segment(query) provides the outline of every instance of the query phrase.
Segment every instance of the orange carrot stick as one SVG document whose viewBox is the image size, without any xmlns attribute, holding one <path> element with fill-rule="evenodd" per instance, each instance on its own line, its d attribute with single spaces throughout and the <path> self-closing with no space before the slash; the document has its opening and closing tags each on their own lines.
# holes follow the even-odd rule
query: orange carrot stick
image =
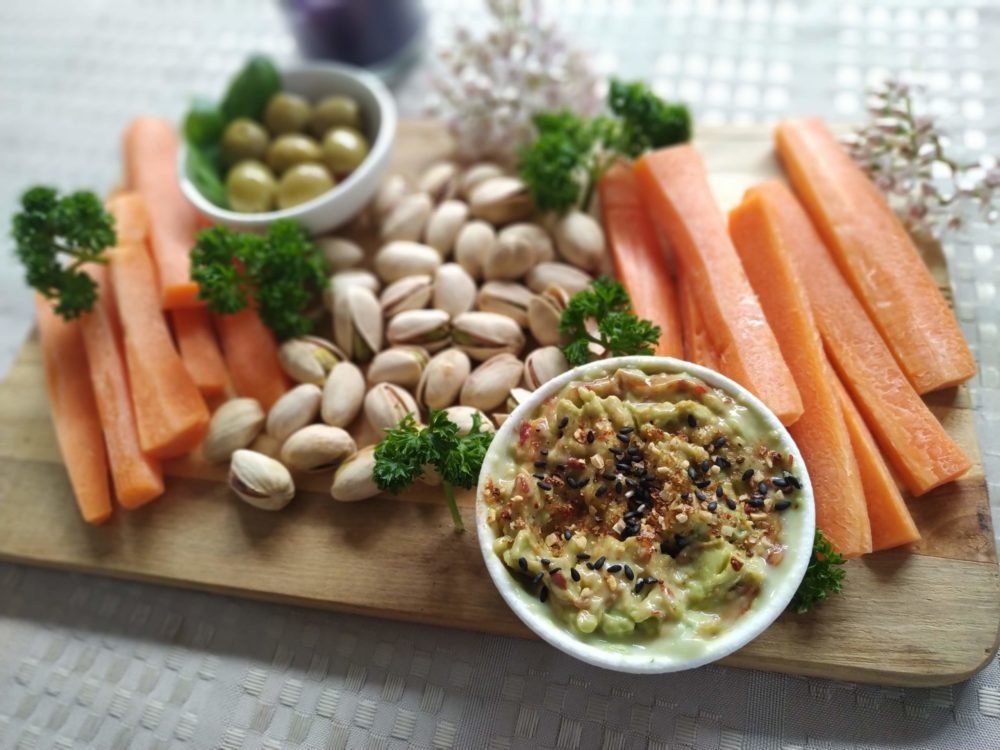
<svg viewBox="0 0 1000 750">
<path fill-rule="evenodd" d="M 189 255 L 195 241 L 195 235 L 200 225 L 199 215 L 184 197 L 179 188 L 177 166 L 179 144 L 176 132 L 172 124 L 166 120 L 147 116 L 135 118 L 127 128 L 124 137 L 124 161 L 128 188 L 139 192 L 145 200 L 149 217 L 150 243 L 158 272 L 162 309 L 197 307 L 203 304 L 197 297 L 198 287 L 191 279 Z"/>
<path fill-rule="evenodd" d="M 656 355 L 683 357 L 680 319 L 674 287 L 666 257 L 662 251 L 653 225 L 642 203 L 635 177 L 629 165 L 621 162 L 614 166 L 600 179 L 598 186 L 603 222 L 617 276 L 630 295 L 635 313 L 641 318 L 648 319 L 661 328 L 661 336 L 654 351 Z"/>
<path fill-rule="evenodd" d="M 174 347 L 170 333 L 158 302 L 156 274 L 143 238 L 148 227 L 143 198 L 132 192 L 109 201 L 109 208 L 116 221 L 117 246 L 109 251 L 112 284 L 123 328 L 126 359 L 141 446 L 144 452 L 156 458 L 170 458 L 185 454 L 197 446 L 207 429 L 210 414 L 203 399 Z"/>
<path fill-rule="evenodd" d="M 204 308 L 175 309 L 171 313 L 174 334 L 180 354 L 187 370 L 199 390 L 206 398 L 219 395 L 224 391 L 228 383 L 228 375 L 223 358 L 216 340 L 209 315 Z"/>
<path fill-rule="evenodd" d="M 775 135 L 778 151 L 796 191 L 842 271 L 914 388 L 921 394 L 963 382 L 974 374 L 976 365 L 955 318 L 908 233 L 878 190 L 819 119 L 786 120 L 778 125 Z"/>
<path fill-rule="evenodd" d="M 701 157 L 691 145 L 681 145 L 647 153 L 636 162 L 634 169 L 651 215 L 667 236 L 697 295 L 697 303 L 723 372 L 746 387 L 763 401 L 785 425 L 794 423 L 803 413 L 802 400 L 757 298 L 750 286 L 728 234 L 720 211 L 711 192 Z"/>
<path fill-rule="evenodd" d="M 860 413 L 838 377 L 833 377 L 833 383 L 840 402 L 844 418 L 859 469 L 871 526 L 873 551 L 891 548 L 920 540 L 920 534 L 896 483 Z"/>
<path fill-rule="evenodd" d="M 885 455 L 912 495 L 921 495 L 962 475 L 972 463 L 935 418 L 908 381 L 833 260 L 803 209 L 786 189 L 784 220 L 794 241 L 789 243 L 799 275 L 808 293 L 817 325 L 830 358 Z"/>
<path fill-rule="evenodd" d="M 234 314 L 214 316 L 228 370 L 235 390 L 239 395 L 256 399 L 266 410 L 287 391 L 289 384 L 278 360 L 278 346 L 273 334 L 261 321 L 255 310 L 248 308 Z"/>
<path fill-rule="evenodd" d="M 714 370 L 719 370 L 718 358 L 705 329 L 695 298 L 695 294 L 682 270 L 680 268 L 677 277 L 677 287 L 683 332 L 685 357 L 691 361 Z"/>
<path fill-rule="evenodd" d="M 98 285 L 98 298 L 93 310 L 82 317 L 82 330 L 92 383 L 102 427 L 117 501 L 125 508 L 135 508 L 163 494 L 164 488 L 162 471 L 158 461 L 145 455 L 141 449 L 123 347 L 121 330 L 115 306 L 107 267 L 97 266 L 90 273 Z"/>
<path fill-rule="evenodd" d="M 54 313 L 51 303 L 37 293 L 34 299 L 50 409 L 58 443 L 81 515 L 87 523 L 100 524 L 110 517 L 112 510 L 107 458 L 79 320 L 67 322 Z"/>
<path fill-rule="evenodd" d="M 805 460 L 814 487 L 816 524 L 844 557 L 855 557 L 872 551 L 872 535 L 859 472 L 837 396 L 831 385 L 836 376 L 826 359 L 810 308 L 810 304 L 791 259 L 789 247 L 798 240 L 785 220 L 786 204 L 794 200 L 781 183 L 766 183 L 747 191 L 742 202 L 729 213 L 729 232 L 797 385 L 804 407 L 803 416 L 788 428 Z"/>
</svg>

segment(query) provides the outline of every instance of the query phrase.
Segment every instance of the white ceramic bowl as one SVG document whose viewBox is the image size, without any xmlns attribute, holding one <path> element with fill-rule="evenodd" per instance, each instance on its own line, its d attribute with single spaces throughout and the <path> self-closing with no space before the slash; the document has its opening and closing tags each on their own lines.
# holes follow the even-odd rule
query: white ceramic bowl
<svg viewBox="0 0 1000 750">
<path fill-rule="evenodd" d="M 361 210 L 375 194 L 388 166 L 397 124 L 396 106 L 392 95 L 379 79 L 366 71 L 349 66 L 329 63 L 295 63 L 281 69 L 282 89 L 299 94 L 312 101 L 328 95 L 342 94 L 354 98 L 360 107 L 370 148 L 369 154 L 356 170 L 330 190 L 305 203 L 290 208 L 260 213 L 243 213 L 221 208 L 204 197 L 188 176 L 187 147 L 181 146 L 178 171 L 182 193 L 200 212 L 214 221 L 245 231 L 263 231 L 273 221 L 284 218 L 294 218 L 313 235 L 331 230 L 347 222 Z"/>
<path fill-rule="evenodd" d="M 694 668 L 722 658 L 741 648 L 761 633 L 786 609 L 804 574 L 811 554 L 815 524 L 812 486 L 800 453 L 785 429 L 769 409 L 744 388 L 716 372 L 689 362 L 666 357 L 636 356 L 609 359 L 578 367 L 544 384 L 519 405 L 496 433 L 483 464 L 477 491 L 477 528 L 481 550 L 489 573 L 501 595 L 517 616 L 537 635 L 560 650 L 585 662 L 612 670 L 634 673 L 665 673 Z M 793 456 L 803 488 L 797 495 L 802 501 L 797 509 L 783 512 L 783 540 L 787 546 L 785 558 L 779 566 L 769 567 L 761 590 L 750 609 L 721 634 L 711 640 L 699 641 L 697 646 L 666 639 L 644 644 L 605 640 L 577 635 L 552 617 L 550 608 L 522 586 L 491 547 L 496 536 L 486 519 L 488 508 L 483 499 L 483 487 L 491 466 L 516 438 L 517 425 L 532 415 L 544 401 L 573 381 L 587 380 L 623 367 L 635 367 L 647 372 L 686 372 L 723 391 L 760 416 L 778 435 L 779 440 Z"/>
</svg>

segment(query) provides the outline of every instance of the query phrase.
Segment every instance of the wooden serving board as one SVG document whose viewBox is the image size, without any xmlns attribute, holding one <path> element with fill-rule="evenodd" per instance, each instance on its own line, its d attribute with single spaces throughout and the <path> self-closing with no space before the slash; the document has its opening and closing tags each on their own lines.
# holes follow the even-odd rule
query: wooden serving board
<svg viewBox="0 0 1000 750">
<path fill-rule="evenodd" d="M 106 527 L 90 527 L 79 521 L 50 424 L 39 349 L 33 336 L 26 341 L 0 389 L 0 557 L 16 561 L 297 604 L 502 634 L 531 637 L 498 596 L 486 573 L 475 538 L 473 499 L 468 493 L 459 498 L 468 532 L 455 535 L 444 501 L 434 489 L 419 485 L 402 495 L 353 504 L 332 502 L 324 480 L 311 479 L 285 512 L 261 512 L 234 499 L 224 483 L 225 471 L 188 458 L 168 465 L 167 495 L 139 512 L 118 512 Z M 924 538 L 911 548 L 879 553 L 848 563 L 845 592 L 805 617 L 787 614 L 750 645 L 724 661 L 731 665 L 881 684 L 938 685 L 963 680 L 985 665 L 996 649 L 1000 622 L 1000 588 L 986 488 L 967 391 L 960 388 L 932 395 L 933 412 L 976 462 L 965 478 L 909 503 Z M 731 207 L 750 183 L 780 174 L 765 129 L 705 129 L 698 135 L 721 206 Z M 448 152 L 449 141 L 433 123 L 402 123 L 397 144 L 397 169 L 409 173 Z M 931 247 L 925 257 L 947 294 L 946 269 L 940 251 Z"/>
</svg>

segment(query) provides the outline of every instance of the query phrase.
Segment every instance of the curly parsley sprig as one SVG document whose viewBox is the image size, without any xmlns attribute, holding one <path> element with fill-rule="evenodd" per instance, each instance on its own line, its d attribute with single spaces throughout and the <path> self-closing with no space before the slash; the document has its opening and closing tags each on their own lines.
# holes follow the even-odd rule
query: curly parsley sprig
<svg viewBox="0 0 1000 750">
<path fill-rule="evenodd" d="M 843 568 L 844 558 L 834 550 L 829 540 L 825 538 L 821 530 L 816 528 L 812 554 L 804 577 L 789 606 L 800 614 L 810 611 L 819 603 L 833 594 L 841 591 L 845 572 Z"/>
<path fill-rule="evenodd" d="M 590 348 L 591 344 L 596 344 L 603 348 L 605 357 L 647 354 L 652 354 L 660 336 L 661 329 L 650 321 L 640 318 L 633 312 L 630 298 L 622 285 L 604 275 L 594 280 L 590 286 L 573 295 L 561 315 L 560 330 L 567 342 L 561 349 L 570 365 L 577 366 L 590 361 L 593 357 Z"/>
<path fill-rule="evenodd" d="M 52 187 L 36 186 L 23 193 L 21 200 L 22 210 L 13 217 L 12 230 L 16 254 L 25 268 L 27 283 L 47 298 L 56 301 L 55 312 L 69 321 L 92 308 L 97 296 L 97 284 L 81 267 L 88 263 L 107 263 L 104 250 L 115 243 L 113 217 L 105 210 L 97 196 L 87 191 L 78 191 L 62 197 Z"/>
<path fill-rule="evenodd" d="M 454 486 L 470 489 L 477 484 L 480 470 L 494 433 L 482 429 L 481 417 L 477 412 L 473 415 L 471 428 L 468 434 L 460 434 L 458 425 L 450 420 L 445 411 L 431 410 L 427 426 L 419 425 L 413 413 L 407 414 L 397 427 L 386 430 L 384 438 L 375 448 L 374 480 L 380 489 L 394 493 L 401 492 L 422 476 L 429 465 L 438 471 L 456 530 L 464 531 L 464 525 L 455 501 Z"/>
<path fill-rule="evenodd" d="M 305 311 L 326 280 L 321 253 L 302 228 L 292 220 L 273 221 L 264 235 L 240 232 L 223 226 L 216 226 L 200 231 L 191 254 L 191 277 L 199 286 L 199 297 L 207 301 L 209 309 L 217 313 L 232 314 L 254 303 L 262 320 L 281 340 L 309 333 L 314 324 Z"/>
<path fill-rule="evenodd" d="M 519 173 L 527 185 L 538 208 L 562 213 L 577 205 L 585 211 L 589 207 L 597 181 L 616 160 L 623 158 L 633 159 L 645 151 L 687 141 L 691 137 L 692 121 L 686 105 L 666 102 L 655 95 L 646 83 L 611 80 L 607 103 L 611 114 L 587 118 L 566 110 L 539 113 L 532 119 L 538 134 L 536 140 L 519 149 Z"/>
</svg>

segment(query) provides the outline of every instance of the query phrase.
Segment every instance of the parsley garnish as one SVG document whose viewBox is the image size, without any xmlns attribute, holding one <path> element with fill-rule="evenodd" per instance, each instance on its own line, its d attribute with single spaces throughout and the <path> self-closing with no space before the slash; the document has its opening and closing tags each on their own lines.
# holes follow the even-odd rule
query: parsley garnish
<svg viewBox="0 0 1000 750">
<path fill-rule="evenodd" d="M 650 321 L 638 317 L 632 310 L 630 297 L 622 285 L 602 275 L 593 281 L 591 286 L 573 295 L 561 315 L 560 331 L 568 342 L 561 348 L 570 365 L 577 366 L 590 361 L 593 357 L 589 348 L 591 344 L 597 344 L 603 348 L 605 357 L 645 354 L 652 354 L 662 331 Z"/>
<path fill-rule="evenodd" d="M 577 205 L 585 211 L 589 207 L 597 181 L 614 162 L 621 158 L 635 158 L 645 151 L 687 141 L 691 138 L 692 125 L 690 113 L 684 104 L 668 103 L 657 97 L 645 83 L 612 80 L 607 103 L 612 114 L 586 118 L 569 111 L 539 113 L 532 119 L 539 135 L 535 141 L 521 148 L 518 154 L 520 175 L 531 191 L 535 204 L 542 210 L 564 212 Z"/>
<path fill-rule="evenodd" d="M 804 577 L 789 606 L 800 614 L 810 611 L 820 602 L 826 599 L 832 594 L 841 591 L 845 572 L 841 566 L 845 563 L 844 558 L 834 550 L 829 540 L 825 538 L 821 530 L 816 528 L 812 554 Z"/>
<path fill-rule="evenodd" d="M 105 249 L 116 242 L 112 218 L 92 192 L 80 191 L 61 197 L 54 188 L 38 186 L 27 190 L 21 197 L 22 210 L 13 217 L 12 234 L 16 244 L 16 254 L 26 270 L 26 282 L 48 299 L 56 300 L 55 312 L 65 319 L 70 320 L 91 309 L 97 297 L 97 283 L 80 268 L 86 263 L 106 263 Z"/>
<path fill-rule="evenodd" d="M 216 226 L 200 231 L 191 254 L 191 278 L 199 284 L 199 297 L 207 301 L 209 309 L 217 313 L 232 314 L 254 303 L 262 321 L 282 340 L 309 333 L 314 324 L 305 311 L 326 280 L 321 253 L 298 224 L 291 219 L 273 221 L 264 235 L 240 232 L 223 226 Z"/>
<path fill-rule="evenodd" d="M 480 470 L 494 433 L 481 430 L 481 416 L 477 413 L 473 415 L 471 431 L 465 435 L 460 435 L 458 426 L 449 419 L 445 411 L 431 410 L 427 427 L 420 425 L 412 413 L 407 414 L 397 427 L 386 430 L 384 438 L 375 448 L 374 480 L 380 489 L 397 494 L 418 479 L 429 465 L 438 470 L 456 531 L 465 529 L 455 501 L 454 486 L 470 489 L 477 484 Z"/>
</svg>

